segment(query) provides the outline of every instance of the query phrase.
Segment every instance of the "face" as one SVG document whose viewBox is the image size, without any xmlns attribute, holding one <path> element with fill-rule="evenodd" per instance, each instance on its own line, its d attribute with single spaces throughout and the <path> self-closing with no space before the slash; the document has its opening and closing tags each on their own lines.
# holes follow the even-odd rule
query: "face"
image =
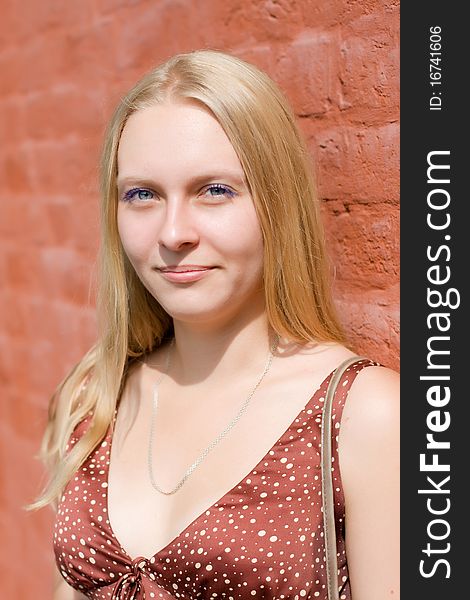
<svg viewBox="0 0 470 600">
<path fill-rule="evenodd" d="M 118 228 L 123 247 L 139 278 L 148 290 L 175 320 L 191 322 L 216 322 L 231 319 L 264 303 L 262 284 L 263 256 L 263 240 L 253 202 L 246 185 L 243 169 L 229 140 L 217 120 L 203 107 L 194 102 L 165 104 L 143 109 L 131 115 L 123 129 L 118 152 Z"/>
</svg>

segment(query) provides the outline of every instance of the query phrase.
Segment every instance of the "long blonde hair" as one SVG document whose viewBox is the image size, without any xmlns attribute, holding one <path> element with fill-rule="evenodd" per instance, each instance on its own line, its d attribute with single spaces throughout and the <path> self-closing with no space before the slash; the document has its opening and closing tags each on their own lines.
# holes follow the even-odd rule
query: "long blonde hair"
<svg viewBox="0 0 470 600">
<path fill-rule="evenodd" d="M 264 240 L 264 280 L 267 314 L 270 325 L 279 335 L 301 343 L 312 341 L 343 341 L 344 337 L 336 315 L 330 293 L 329 268 L 325 254 L 323 233 L 309 156 L 288 103 L 274 82 L 259 69 L 233 56 L 214 50 L 199 50 L 175 56 L 143 77 L 120 102 L 108 126 L 102 153 L 100 178 L 102 239 L 100 253 L 100 279 L 97 304 L 100 329 L 98 341 L 57 388 L 49 406 L 49 419 L 41 448 L 41 455 L 51 474 L 49 482 L 36 502 L 29 508 L 38 508 L 57 501 L 70 478 L 105 435 L 112 421 L 128 368 L 133 360 L 157 348 L 164 339 L 172 335 L 172 320 L 140 281 L 124 253 L 117 230 L 117 152 L 121 133 L 130 115 L 136 111 L 166 101 L 196 101 L 208 108 L 224 129 L 241 162 L 257 213 Z M 73 430 L 88 414 L 92 417 L 86 433 L 71 449 L 66 446 Z"/>
</svg>

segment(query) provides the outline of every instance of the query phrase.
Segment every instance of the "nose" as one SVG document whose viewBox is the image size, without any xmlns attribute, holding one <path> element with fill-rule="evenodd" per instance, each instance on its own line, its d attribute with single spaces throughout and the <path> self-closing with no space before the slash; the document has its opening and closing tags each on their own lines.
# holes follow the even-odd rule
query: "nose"
<svg viewBox="0 0 470 600">
<path fill-rule="evenodd" d="M 169 250 L 174 251 L 179 251 L 191 248 L 198 244 L 199 238 L 195 221 L 191 214 L 191 208 L 189 204 L 182 199 L 173 199 L 169 198 L 167 202 L 160 226 L 159 231 L 159 243 Z"/>
</svg>

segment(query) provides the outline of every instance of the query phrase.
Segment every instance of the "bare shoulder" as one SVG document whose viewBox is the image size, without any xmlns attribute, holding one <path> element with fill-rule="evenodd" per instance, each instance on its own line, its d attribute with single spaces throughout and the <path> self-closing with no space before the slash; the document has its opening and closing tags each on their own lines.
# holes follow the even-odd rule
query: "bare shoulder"
<svg viewBox="0 0 470 600">
<path fill-rule="evenodd" d="M 301 345 L 294 342 L 289 344 L 280 344 L 279 349 L 280 354 L 286 357 L 289 364 L 289 373 L 291 374 L 297 367 L 311 373 L 320 373 L 325 377 L 330 373 L 346 359 L 354 357 L 354 353 L 344 346 L 336 342 L 316 342 L 306 343 Z"/>
<path fill-rule="evenodd" d="M 400 416 L 399 393 L 399 375 L 394 370 L 378 366 L 368 366 L 359 372 L 351 386 L 342 416 L 339 437 L 340 466 L 346 495 L 351 500 L 362 497 L 368 488 L 374 486 L 386 476 L 386 482 L 391 482 L 391 472 L 397 473 L 399 466 L 399 434 Z"/>
<path fill-rule="evenodd" d="M 346 543 L 352 595 L 368 600 L 399 595 L 399 523 L 400 491 L 399 468 L 400 458 L 399 443 L 399 375 L 391 369 L 375 366 L 367 366 L 359 372 L 351 386 L 344 408 L 338 440 L 340 468 L 345 500 L 346 526 L 348 531 Z"/>
<path fill-rule="evenodd" d="M 359 435 L 373 430 L 380 434 L 396 422 L 399 416 L 399 374 L 389 368 L 378 366 L 369 366 L 361 370 L 357 375 L 350 389 L 344 411 L 342 422 L 343 435 L 346 428 L 354 428 Z"/>
</svg>

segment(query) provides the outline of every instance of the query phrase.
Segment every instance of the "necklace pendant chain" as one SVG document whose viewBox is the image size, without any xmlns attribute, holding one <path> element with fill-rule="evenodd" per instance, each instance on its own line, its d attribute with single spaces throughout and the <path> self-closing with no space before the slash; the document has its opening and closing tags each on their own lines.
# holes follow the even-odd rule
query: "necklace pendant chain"
<svg viewBox="0 0 470 600">
<path fill-rule="evenodd" d="M 151 422 L 148 449 L 148 469 L 150 481 L 154 489 L 160 493 L 166 495 L 171 495 L 177 492 L 206 457 L 227 435 L 240 419 L 246 410 L 254 394 L 269 370 L 272 363 L 274 353 L 279 341 L 279 337 L 277 334 L 269 352 L 267 361 L 263 371 L 250 393 L 235 416 L 218 436 L 210 443 L 196 460 L 186 471 L 182 478 L 172 490 L 165 491 L 156 483 L 153 470 L 153 463 L 155 428 L 155 423 L 157 414 L 159 398 L 158 397 L 158 389 L 163 376 L 169 372 L 171 351 L 175 340 L 173 339 L 168 350 L 165 369 L 160 376 L 153 389 L 152 408 Z"/>
</svg>

